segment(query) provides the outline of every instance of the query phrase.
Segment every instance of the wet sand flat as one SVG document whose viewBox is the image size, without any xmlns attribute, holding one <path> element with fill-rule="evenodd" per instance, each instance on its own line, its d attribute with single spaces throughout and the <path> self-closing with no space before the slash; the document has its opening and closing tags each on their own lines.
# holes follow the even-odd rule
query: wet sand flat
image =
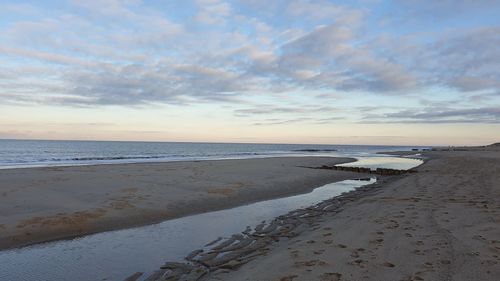
<svg viewBox="0 0 500 281">
<path fill-rule="evenodd" d="M 267 280 L 271 281 L 330 280 L 499 280 L 500 272 L 500 148 L 496 147 L 481 148 L 465 148 L 458 151 L 435 151 L 423 153 L 429 160 L 418 168 L 418 173 L 391 179 L 375 192 L 345 205 L 340 213 L 323 215 L 318 223 L 296 237 L 280 240 L 266 255 L 258 257 L 234 271 L 223 270 L 209 274 L 204 280 Z"/>
<path fill-rule="evenodd" d="M 0 170 L 0 250 L 39 242 L 72 237 L 92 233 L 147 224 L 192 214 L 232 207 L 252 202 L 306 192 L 327 183 L 359 177 L 359 174 L 305 168 L 301 166 L 317 167 L 323 165 L 331 165 L 353 161 L 355 159 L 323 157 L 281 157 L 277 158 L 181 162 L 104 165 Z"/>
</svg>

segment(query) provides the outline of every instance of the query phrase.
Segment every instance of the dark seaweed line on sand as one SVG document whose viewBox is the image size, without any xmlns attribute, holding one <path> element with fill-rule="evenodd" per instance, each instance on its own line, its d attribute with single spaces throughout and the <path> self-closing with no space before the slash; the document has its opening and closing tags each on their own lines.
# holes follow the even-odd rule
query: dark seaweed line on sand
<svg viewBox="0 0 500 281">
<path fill-rule="evenodd" d="M 243 233 L 233 235 L 228 239 L 219 238 L 205 245 L 206 249 L 199 249 L 192 252 L 185 258 L 186 262 L 168 262 L 143 280 L 147 281 L 166 280 L 192 281 L 199 280 L 207 274 L 222 271 L 234 270 L 258 256 L 266 254 L 270 249 L 271 244 L 278 242 L 282 239 L 295 237 L 304 231 L 315 226 L 320 217 L 326 214 L 333 214 L 343 211 L 341 207 L 348 203 L 375 192 L 381 188 L 381 181 L 375 183 L 359 187 L 354 190 L 326 200 L 307 208 L 294 210 L 284 215 L 279 216 L 268 223 L 263 221 L 253 229 L 249 225 Z M 143 272 L 137 272 L 125 279 L 125 281 L 135 281 L 144 276 Z"/>
</svg>

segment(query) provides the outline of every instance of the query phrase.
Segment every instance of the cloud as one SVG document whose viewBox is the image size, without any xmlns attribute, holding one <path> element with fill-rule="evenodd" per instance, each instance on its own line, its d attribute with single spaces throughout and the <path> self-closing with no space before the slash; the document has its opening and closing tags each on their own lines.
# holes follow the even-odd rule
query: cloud
<svg viewBox="0 0 500 281">
<path fill-rule="evenodd" d="M 225 23 L 226 19 L 231 13 L 231 5 L 225 1 L 217 0 L 195 0 L 198 7 L 198 12 L 194 18 L 197 21 L 205 25 L 221 24 Z"/>
<path fill-rule="evenodd" d="M 355 45 L 352 41 L 356 40 L 355 32 L 348 27 L 333 24 L 327 26 L 323 26 L 283 46 L 283 55 L 280 59 L 280 63 L 284 69 L 306 69 L 315 71 L 319 74 L 314 77 L 308 77 L 310 84 L 320 87 L 328 87 L 343 90 L 364 90 L 382 92 L 398 91 L 412 88 L 416 83 L 414 77 L 406 71 L 405 67 L 382 57 L 375 57 L 367 46 Z"/>
<path fill-rule="evenodd" d="M 285 10 L 291 17 L 306 17 L 310 20 L 327 20 L 335 22 L 337 24 L 355 25 L 361 22 L 362 18 L 366 15 L 366 11 L 359 9 L 349 8 L 345 6 L 336 5 L 328 1 L 294 0 L 296 1 L 289 1 L 289 3 Z"/>
<path fill-rule="evenodd" d="M 4 47 L 0 46 L 0 55 L 18 57 L 28 58 L 55 64 L 75 66 L 89 66 L 94 65 L 94 63 L 81 59 L 81 58 L 53 53 L 22 48 L 16 48 Z"/>
<path fill-rule="evenodd" d="M 236 74 L 220 69 L 188 64 L 177 64 L 162 63 L 154 65 L 128 65 L 117 67 L 110 67 L 100 71 L 93 68 L 86 70 L 77 70 L 66 73 L 64 77 L 66 92 L 67 96 L 57 99 L 50 99 L 54 102 L 72 104 L 90 105 L 94 104 L 105 105 L 133 105 L 159 102 L 173 104 L 190 104 L 210 101 L 217 102 L 243 102 L 233 93 L 245 90 L 245 83 L 237 79 Z"/>
<path fill-rule="evenodd" d="M 500 27 L 474 27 L 470 28 L 450 29 L 444 33 L 427 34 L 426 40 L 422 42 L 422 37 L 415 35 L 402 37 L 385 35 L 370 42 L 370 46 L 380 54 L 374 59 L 390 62 L 385 68 L 390 71 L 380 71 L 386 75 L 386 79 L 379 79 L 396 90 L 398 85 L 405 85 L 399 90 L 418 91 L 433 87 L 443 88 L 450 92 L 454 92 L 459 95 L 463 93 L 487 90 L 498 93 L 500 84 L 500 74 L 497 70 L 500 66 L 500 53 L 497 47 L 500 43 Z M 383 69 L 383 63 L 373 64 L 373 69 Z M 370 63 L 369 59 L 362 59 L 362 63 Z"/>
<path fill-rule="evenodd" d="M 442 74 L 438 75 L 447 83 L 451 86 L 463 91 L 472 91 L 486 89 L 500 89 L 500 57 L 500 51 L 497 49 L 500 44 L 500 27 L 489 27 L 469 30 L 460 34 L 450 36 L 437 42 L 434 46 L 434 52 L 431 52 L 431 58 L 437 59 L 440 64 L 436 65 L 436 69 Z M 448 69 L 453 69 L 453 71 L 447 70 Z"/>
<path fill-rule="evenodd" d="M 401 8 L 404 11 L 410 11 L 410 13 L 420 19 L 422 18 L 450 16 L 457 16 L 457 14 L 472 14 L 478 11 L 484 11 L 484 9 L 494 9 L 499 3 L 495 0 L 483 0 L 479 1 L 469 0 L 443 0 L 439 1 L 425 0 L 392 0 L 391 4 Z"/>
<path fill-rule="evenodd" d="M 487 89 L 500 89 L 500 80 L 493 77 L 492 78 L 488 77 L 461 76 L 451 78 L 450 83 L 453 86 L 464 92 L 469 92 Z"/>
<path fill-rule="evenodd" d="M 252 125 L 257 126 L 264 126 L 281 125 L 285 124 L 302 123 L 311 120 L 311 118 L 297 118 L 293 119 L 283 120 L 278 119 L 274 119 L 266 120 L 262 122 L 257 122 L 252 124 Z"/>
<path fill-rule="evenodd" d="M 430 108 L 420 109 L 410 109 L 384 114 L 371 114 L 365 115 L 361 123 L 500 123 L 500 107 L 488 107 L 459 109 L 451 109 L 449 108 L 443 109 L 431 107 Z"/>
<path fill-rule="evenodd" d="M 328 106 L 305 105 L 301 106 L 292 106 L 282 107 L 270 105 L 259 105 L 254 107 L 242 109 L 238 109 L 234 111 L 236 115 L 241 116 L 256 115 L 287 114 L 315 113 L 332 113 L 338 111 L 338 109 L 334 107 Z"/>
</svg>

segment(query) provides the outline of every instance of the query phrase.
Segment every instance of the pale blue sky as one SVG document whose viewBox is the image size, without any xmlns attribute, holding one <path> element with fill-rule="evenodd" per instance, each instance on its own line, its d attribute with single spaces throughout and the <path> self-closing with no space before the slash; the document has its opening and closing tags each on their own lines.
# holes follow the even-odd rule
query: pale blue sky
<svg viewBox="0 0 500 281">
<path fill-rule="evenodd" d="M 500 139 L 500 2 L 493 0 L 474 1 L 468 0 L 419 1 L 415 0 L 297 1 L 244 0 L 238 1 L 206 0 L 182 1 L 98 0 L 76 1 L 0 1 L 0 138 L 87 139 L 313 143 L 412 144 L 485 144 Z"/>
</svg>

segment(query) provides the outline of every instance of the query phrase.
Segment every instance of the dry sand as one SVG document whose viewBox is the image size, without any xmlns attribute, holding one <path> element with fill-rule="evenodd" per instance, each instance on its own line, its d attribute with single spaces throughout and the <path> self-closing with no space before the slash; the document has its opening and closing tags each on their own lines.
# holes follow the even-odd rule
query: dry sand
<svg viewBox="0 0 500 281">
<path fill-rule="evenodd" d="M 359 177 L 358 174 L 304 168 L 299 166 L 312 166 L 331 165 L 353 161 L 355 159 L 323 157 L 282 157 L 280 158 L 161 163 L 106 165 L 18 169 L 0 170 L 0 249 L 12 248 L 43 241 L 72 237 L 97 232 L 147 224 L 196 213 L 227 208 L 261 200 L 307 192 L 326 183 Z"/>
<path fill-rule="evenodd" d="M 282 240 L 273 247 L 267 255 L 256 258 L 235 271 L 214 273 L 205 278 L 212 280 L 258 280 L 262 281 L 339 280 L 500 280 L 500 147 L 462 148 L 458 151 L 436 151 L 422 153 L 430 159 L 418 168 L 418 173 L 394 178 L 377 191 L 344 206 L 344 210 L 336 214 L 325 214 L 319 224 L 294 238 Z"/>
</svg>

